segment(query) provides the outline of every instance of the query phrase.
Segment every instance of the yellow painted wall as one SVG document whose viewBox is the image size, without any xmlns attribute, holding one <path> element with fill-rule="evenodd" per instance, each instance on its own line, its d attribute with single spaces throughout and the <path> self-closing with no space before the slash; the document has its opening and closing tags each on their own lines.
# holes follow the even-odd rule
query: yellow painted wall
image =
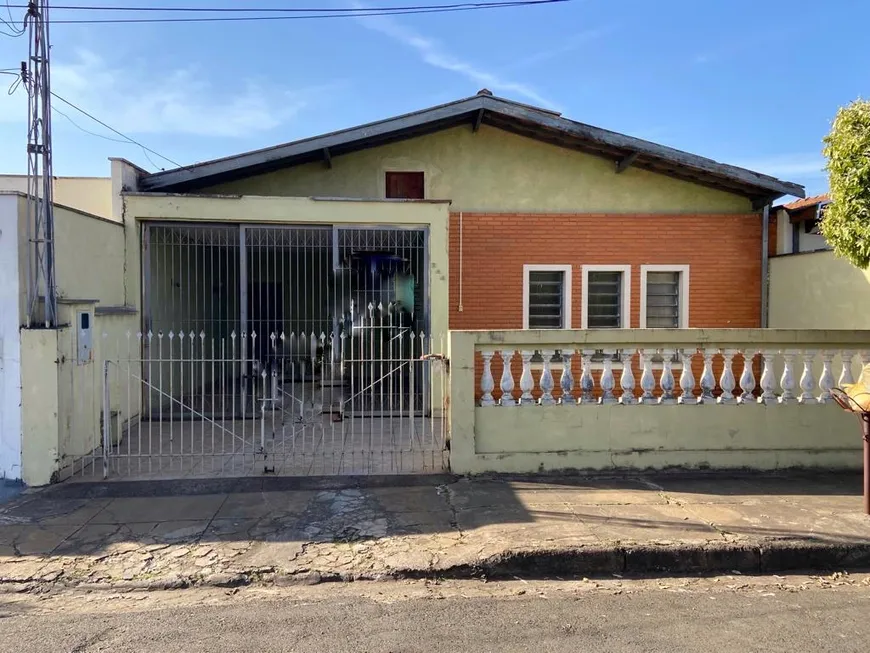
<svg viewBox="0 0 870 653">
<path fill-rule="evenodd" d="M 97 299 L 101 305 L 117 306 L 125 303 L 124 281 L 125 257 L 124 227 L 116 223 L 58 207 L 55 211 L 56 246 L 55 251 L 57 275 L 58 297 Z"/>
<path fill-rule="evenodd" d="M 22 329 L 20 333 L 22 397 L 22 479 L 27 485 L 38 486 L 50 483 L 58 465 L 59 448 L 58 433 L 59 414 L 58 391 L 58 331 L 42 329 Z"/>
<path fill-rule="evenodd" d="M 773 469 L 791 467 L 859 468 L 862 462 L 860 433 L 855 417 L 833 404 L 815 405 L 605 405 L 494 407 L 475 406 L 475 353 L 483 351 L 618 347 L 653 348 L 676 348 L 691 347 L 779 350 L 860 349 L 870 344 L 870 331 L 812 331 L 743 329 L 644 330 L 450 332 L 450 460 L 453 473 L 520 472 L 567 469 L 661 469 L 674 466 L 688 468 L 738 468 Z M 800 364 L 796 366 L 795 381 L 800 377 Z"/>
<path fill-rule="evenodd" d="M 111 179 L 107 177 L 55 177 L 53 187 L 54 203 L 112 220 L 112 208 Z M 0 175 L 0 190 L 18 191 L 23 193 L 27 193 L 27 177 L 22 175 Z"/>
<path fill-rule="evenodd" d="M 474 134 L 469 126 L 462 126 L 423 136 L 333 158 L 331 170 L 320 161 L 215 186 L 201 192 L 263 195 L 384 198 L 384 172 L 392 170 L 424 171 L 426 198 L 451 199 L 453 211 L 557 212 L 626 212 L 633 213 L 686 212 L 751 213 L 750 201 L 743 197 L 635 168 L 616 175 L 613 161 L 548 144 L 484 125 Z"/>
<path fill-rule="evenodd" d="M 825 251 L 771 258 L 770 262 L 769 325 L 774 328 L 870 329 L 870 272 L 858 269 L 844 259 L 837 258 L 832 252 Z"/>
</svg>

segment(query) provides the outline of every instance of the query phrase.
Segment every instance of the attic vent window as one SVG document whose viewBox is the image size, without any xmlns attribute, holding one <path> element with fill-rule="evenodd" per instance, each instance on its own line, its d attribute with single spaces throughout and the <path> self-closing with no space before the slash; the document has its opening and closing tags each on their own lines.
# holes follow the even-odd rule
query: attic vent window
<svg viewBox="0 0 870 653">
<path fill-rule="evenodd" d="M 420 200 L 424 199 L 424 172 L 386 172 L 385 185 L 385 197 L 388 199 L 405 199 Z"/>
</svg>

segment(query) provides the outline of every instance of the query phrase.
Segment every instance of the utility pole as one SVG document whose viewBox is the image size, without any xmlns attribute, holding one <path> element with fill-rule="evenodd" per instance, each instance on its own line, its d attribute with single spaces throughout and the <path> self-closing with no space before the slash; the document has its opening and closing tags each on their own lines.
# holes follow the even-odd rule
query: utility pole
<svg viewBox="0 0 870 653">
<path fill-rule="evenodd" d="M 29 44 L 28 59 L 21 64 L 21 73 L 28 95 L 28 189 L 27 234 L 29 244 L 27 262 L 27 326 L 31 327 L 41 323 L 47 328 L 57 328 L 57 300 L 56 295 L 53 196 L 49 20 L 49 0 L 30 1 L 25 20 L 28 31 Z"/>
</svg>

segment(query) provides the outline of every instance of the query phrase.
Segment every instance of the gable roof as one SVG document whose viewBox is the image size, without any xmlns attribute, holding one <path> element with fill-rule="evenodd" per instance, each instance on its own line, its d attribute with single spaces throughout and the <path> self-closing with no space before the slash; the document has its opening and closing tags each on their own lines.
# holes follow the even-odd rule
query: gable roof
<svg viewBox="0 0 870 653">
<path fill-rule="evenodd" d="M 329 162 L 332 157 L 426 134 L 463 124 L 471 125 L 475 129 L 484 124 L 549 143 L 586 152 L 613 160 L 617 170 L 632 166 L 747 196 L 761 205 L 784 195 L 804 197 L 803 186 L 665 146 L 564 118 L 559 113 L 492 96 L 488 91 L 484 90 L 474 96 L 423 110 L 347 129 L 250 152 L 147 175 L 141 181 L 142 191 L 182 192 L 318 160 Z"/>
</svg>

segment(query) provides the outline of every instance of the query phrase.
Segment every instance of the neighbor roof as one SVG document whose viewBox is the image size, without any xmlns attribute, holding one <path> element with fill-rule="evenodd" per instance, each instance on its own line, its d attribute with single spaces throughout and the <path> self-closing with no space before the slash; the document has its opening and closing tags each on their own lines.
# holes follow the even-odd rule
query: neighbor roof
<svg viewBox="0 0 870 653">
<path fill-rule="evenodd" d="M 782 208 L 789 212 L 803 209 L 821 204 L 824 204 L 830 202 L 830 197 L 827 193 L 814 196 L 798 200 L 782 205 Z"/>
<path fill-rule="evenodd" d="M 147 175 L 140 180 L 143 191 L 183 192 L 245 177 L 318 160 L 329 162 L 332 157 L 422 135 L 462 124 L 472 125 L 475 130 L 483 124 L 560 146 L 587 152 L 613 160 L 620 170 L 630 165 L 747 196 L 760 205 L 785 195 L 804 197 L 803 186 L 665 146 L 564 118 L 559 113 L 496 97 L 484 90 L 474 96 L 420 111 L 281 145 Z"/>
</svg>

